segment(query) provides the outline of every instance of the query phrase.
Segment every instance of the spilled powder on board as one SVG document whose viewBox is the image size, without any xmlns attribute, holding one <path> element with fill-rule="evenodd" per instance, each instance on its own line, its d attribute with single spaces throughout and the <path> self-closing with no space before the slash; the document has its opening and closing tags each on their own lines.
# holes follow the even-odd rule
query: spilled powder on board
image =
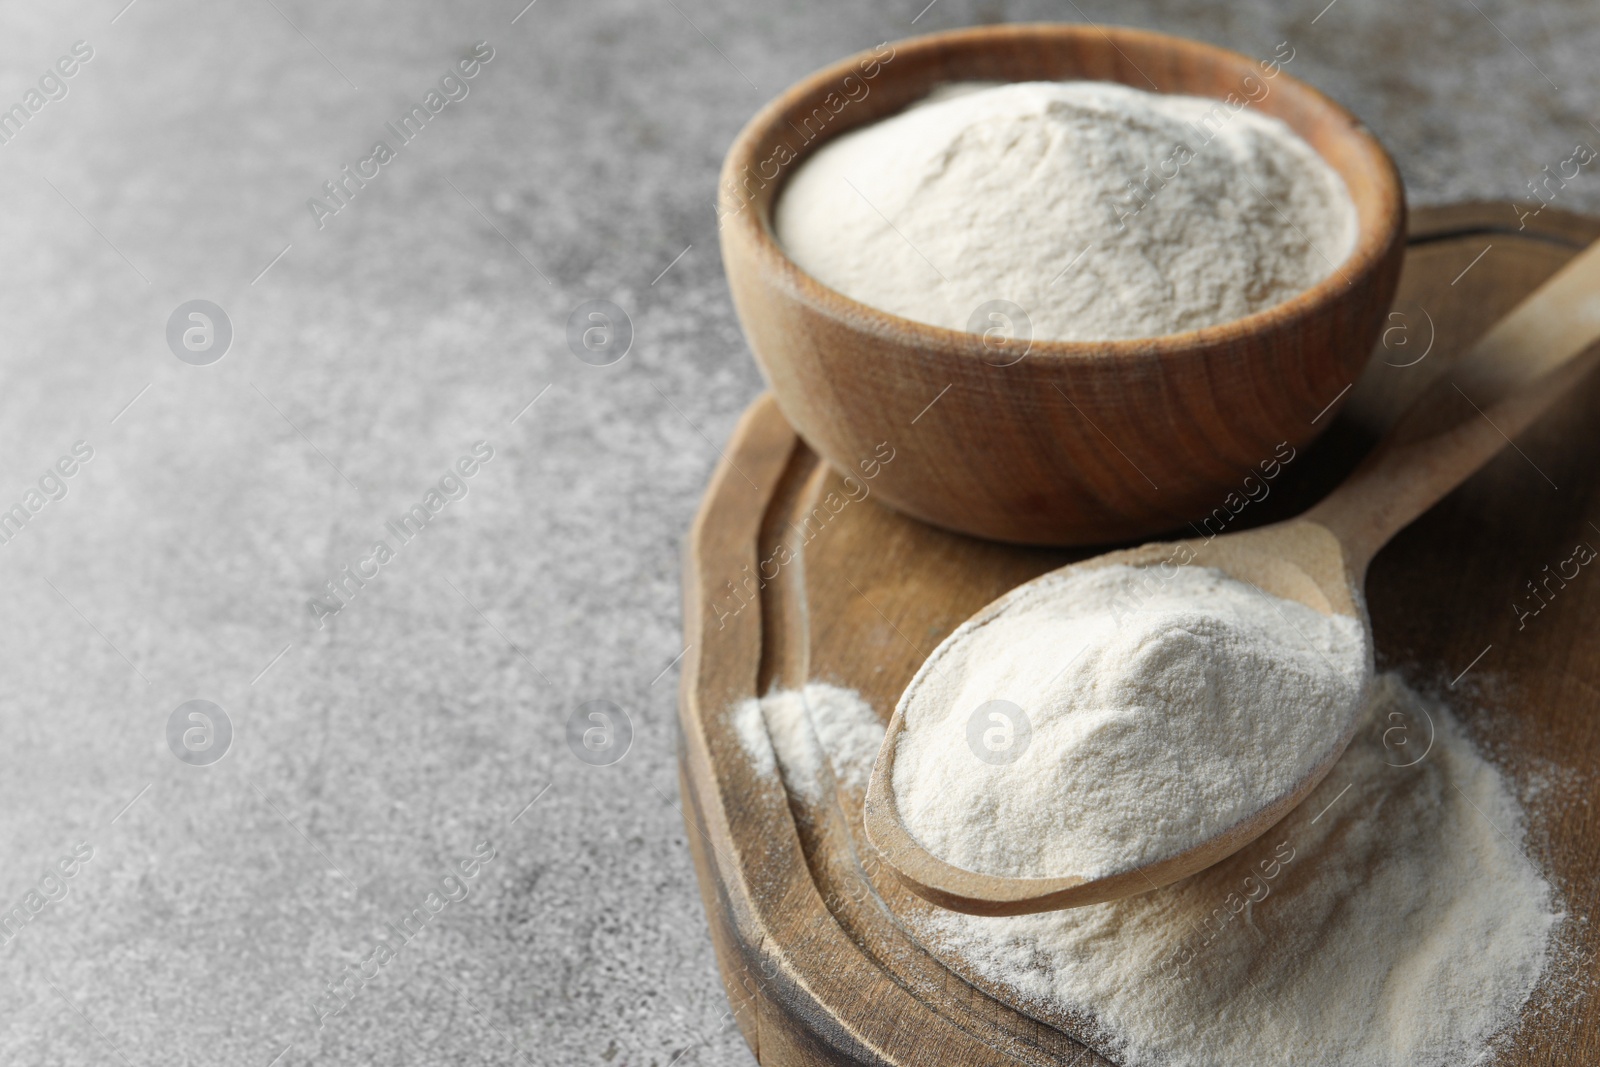
<svg viewBox="0 0 1600 1067">
<path fill-rule="evenodd" d="M 848 790 L 864 791 L 871 774 L 872 764 L 886 731 L 872 708 L 854 691 L 814 681 L 799 690 L 775 690 L 759 700 L 747 700 L 734 709 L 733 718 L 743 746 L 760 771 L 772 767 L 775 750 L 777 768 L 789 792 L 813 802 L 823 799 L 823 765 L 828 765 L 835 783 Z"/>
<path fill-rule="evenodd" d="M 1549 967 L 1561 911 L 1555 892 L 1526 856 L 1524 816 L 1505 779 L 1479 755 L 1448 709 L 1414 694 L 1396 674 L 1385 674 L 1372 685 L 1355 739 L 1331 773 L 1305 803 L 1258 842 L 1205 872 L 1141 897 L 1042 915 L 990 919 L 922 907 L 900 918 L 953 967 L 1047 1016 L 1064 1014 L 1093 1019 L 1092 1044 L 1125 1067 L 1250 1067 L 1290 1061 L 1300 1067 L 1431 1067 L 1482 1062 L 1516 1018 Z M 862 789 L 876 755 L 869 725 L 877 716 L 858 695 L 829 685 L 826 700 L 793 701 L 784 693 L 766 698 L 789 738 L 833 737 L 840 747 L 794 754 L 789 743 L 775 747 L 787 780 L 829 765 L 838 779 Z M 750 744 L 771 760 L 774 746 L 754 731 L 762 708 L 754 700 L 741 708 Z M 848 729 L 788 730 L 806 706 Z"/>
</svg>

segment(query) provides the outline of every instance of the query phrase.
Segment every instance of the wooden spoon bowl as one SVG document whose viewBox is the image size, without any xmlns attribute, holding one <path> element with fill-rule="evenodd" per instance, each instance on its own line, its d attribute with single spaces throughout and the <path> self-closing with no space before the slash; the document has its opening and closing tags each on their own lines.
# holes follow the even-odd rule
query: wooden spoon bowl
<svg viewBox="0 0 1600 1067">
<path fill-rule="evenodd" d="M 918 701 L 942 651 L 961 639 L 959 630 L 940 647 L 912 680 L 894 716 L 869 785 L 865 822 L 870 837 L 885 859 L 919 895 L 946 908 L 985 915 L 1019 914 L 1087 905 L 1141 893 L 1178 880 L 1213 865 L 1260 836 L 1297 806 L 1327 774 L 1349 743 L 1358 720 L 1353 708 L 1340 735 L 1328 737 L 1326 753 L 1288 790 L 1221 833 L 1192 848 L 1126 871 L 1094 879 L 1071 875 L 1047 878 L 996 877 L 953 866 L 924 849 L 902 824 L 892 784 L 894 741 L 904 729 L 908 706 Z M 1186 566 L 1214 567 L 1273 596 L 1300 602 L 1322 613 L 1355 616 L 1369 636 L 1366 646 L 1369 670 L 1371 657 L 1370 626 L 1358 580 L 1366 561 L 1351 561 L 1338 538 L 1327 528 L 1312 521 L 1296 521 L 1211 539 L 1155 543 L 1107 554 L 1057 569 L 998 598 L 968 621 L 975 627 L 1003 614 L 1041 583 L 1059 581 L 1065 574 L 1120 564 L 1158 569 L 1158 573 Z"/>
<path fill-rule="evenodd" d="M 1293 51 L 1257 60 L 1198 42 L 1138 30 L 1043 24 L 979 27 L 885 45 L 813 74 L 762 109 L 738 136 L 724 163 L 718 206 L 723 260 L 743 330 L 786 418 L 816 452 L 849 471 L 886 441 L 896 454 L 874 483 L 880 498 L 912 516 L 955 530 L 1009 542 L 1063 545 L 1128 540 L 1169 530 L 1210 513 L 1281 441 L 1299 447 L 1321 431 L 1369 356 L 1396 287 L 1406 219 L 1402 189 L 1394 163 L 1350 113 L 1283 70 Z M 1103 80 L 1219 99 L 1219 121 L 1238 102 L 1286 122 L 1340 174 L 1356 205 L 1359 237 L 1351 254 L 1325 280 L 1282 304 L 1225 324 L 1158 338 L 1090 343 L 1034 340 L 1023 358 L 998 360 L 979 335 L 918 323 L 856 302 L 810 277 L 787 257 L 773 236 L 770 213 L 786 177 L 825 140 L 899 111 L 941 84 L 965 80 L 1067 80 Z"/>
</svg>

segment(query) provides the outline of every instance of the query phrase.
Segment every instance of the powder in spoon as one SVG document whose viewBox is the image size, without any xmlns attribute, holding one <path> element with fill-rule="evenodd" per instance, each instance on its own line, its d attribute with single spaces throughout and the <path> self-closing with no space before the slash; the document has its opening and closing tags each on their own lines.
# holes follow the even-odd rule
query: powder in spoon
<svg viewBox="0 0 1600 1067">
<path fill-rule="evenodd" d="M 1117 565 L 1089 570 L 1070 570 L 1035 585 L 996 618 L 962 625 L 929 657 L 902 702 L 905 726 L 897 741 L 891 782 L 903 825 L 926 850 L 956 866 L 996 875 L 1101 877 L 1170 857 L 1219 834 L 1288 792 L 1345 740 L 1353 726 L 1371 660 L 1363 626 L 1347 615 L 1325 615 L 1209 568 L 1187 566 L 1171 572 Z"/>
<path fill-rule="evenodd" d="M 925 323 L 965 330 L 981 305 L 1000 298 L 1022 307 L 1036 339 L 1103 340 L 1157 336 L 1227 322 L 1282 302 L 1328 276 L 1355 245 L 1356 211 L 1341 179 L 1306 142 L 1275 118 L 1206 98 L 1157 94 L 1105 82 L 1029 82 L 947 88 L 918 106 L 825 143 L 798 168 L 777 201 L 774 222 L 779 242 L 794 261 L 821 282 L 865 304 Z"/>
</svg>

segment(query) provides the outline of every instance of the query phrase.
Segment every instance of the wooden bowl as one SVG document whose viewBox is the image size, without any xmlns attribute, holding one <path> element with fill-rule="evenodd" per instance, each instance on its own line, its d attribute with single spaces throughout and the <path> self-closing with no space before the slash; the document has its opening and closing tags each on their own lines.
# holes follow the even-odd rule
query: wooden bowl
<svg viewBox="0 0 1600 1067">
<path fill-rule="evenodd" d="M 822 70 L 789 89 L 755 116 L 732 144 L 722 172 L 718 206 L 723 259 L 743 330 L 786 418 L 814 450 L 845 472 L 874 473 L 868 489 L 902 512 L 946 528 L 1007 542 L 1067 545 L 1136 539 L 1192 523 L 1219 533 L 1295 451 L 1326 427 L 1371 353 L 1396 288 L 1406 226 L 1399 174 L 1383 148 L 1349 112 L 1281 69 L 1294 53 L 1254 59 L 1202 43 L 1133 29 L 1041 24 L 970 28 L 885 45 Z M 1239 100 L 1287 123 L 1341 175 L 1358 210 L 1358 234 L 1353 251 L 1328 278 L 1284 303 L 1226 324 L 1149 339 L 1090 342 L 1034 341 L 1022 360 L 1002 367 L 979 335 L 919 323 L 862 304 L 812 279 L 786 256 L 772 232 L 771 210 L 787 176 L 826 139 L 897 112 L 947 81 L 1105 80 L 1170 92 Z"/>
</svg>

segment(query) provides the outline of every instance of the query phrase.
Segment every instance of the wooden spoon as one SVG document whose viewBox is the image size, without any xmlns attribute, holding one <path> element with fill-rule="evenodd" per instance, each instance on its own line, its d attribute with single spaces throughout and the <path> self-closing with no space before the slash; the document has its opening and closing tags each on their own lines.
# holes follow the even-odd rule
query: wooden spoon
<svg viewBox="0 0 1600 1067">
<path fill-rule="evenodd" d="M 1296 520 L 1212 538 L 1156 543 L 1104 555 L 1051 572 L 999 598 L 972 617 L 979 622 L 1002 614 L 1033 585 L 1069 571 L 1118 564 L 1149 565 L 1171 560 L 1217 568 L 1276 596 L 1298 601 L 1326 614 L 1338 613 L 1359 619 L 1371 647 L 1371 626 L 1362 594 L 1369 562 L 1388 540 L 1476 471 L 1575 385 L 1594 363 L 1592 348 L 1600 338 L 1600 242 L 1572 260 L 1507 315 L 1413 405 L 1351 476 L 1324 500 Z M 951 865 L 926 851 L 901 824 L 892 782 L 897 745 L 908 708 L 931 699 L 923 670 L 908 687 L 891 719 L 869 783 L 864 818 L 868 838 L 910 889 L 937 905 L 973 914 L 1010 915 L 1081 906 L 1138 894 L 1173 882 L 1219 862 L 1261 835 L 1301 802 L 1330 770 L 1354 734 L 1360 708 L 1349 708 L 1346 727 L 1325 758 L 1288 791 L 1218 835 L 1180 853 L 1105 877 L 1005 877 L 978 873 Z"/>
</svg>

